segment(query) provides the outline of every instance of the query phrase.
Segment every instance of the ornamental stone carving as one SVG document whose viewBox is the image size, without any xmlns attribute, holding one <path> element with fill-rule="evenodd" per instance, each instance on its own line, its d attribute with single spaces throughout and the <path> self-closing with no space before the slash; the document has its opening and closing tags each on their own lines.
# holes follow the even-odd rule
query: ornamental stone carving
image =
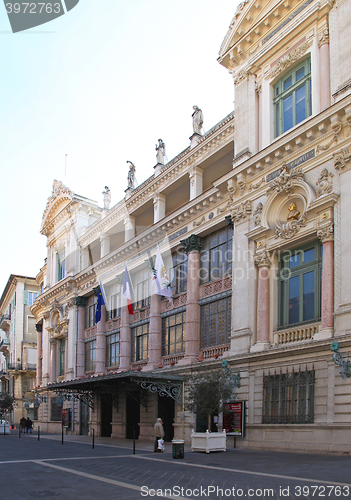
<svg viewBox="0 0 351 500">
<path fill-rule="evenodd" d="M 267 194 L 270 194 L 275 191 L 277 193 L 284 192 L 288 195 L 291 191 L 293 186 L 293 180 L 304 179 L 304 174 L 298 169 L 290 170 L 285 163 L 284 163 L 280 170 L 279 176 L 272 181 L 271 185 L 267 191 Z"/>
<path fill-rule="evenodd" d="M 263 250 L 256 254 L 254 258 L 255 265 L 258 267 L 266 266 L 269 267 L 271 266 L 271 261 L 269 253 L 265 250 Z"/>
<path fill-rule="evenodd" d="M 334 166 L 337 171 L 341 171 L 345 169 L 350 167 L 350 165 L 351 155 L 348 147 L 344 148 L 337 152 L 333 154 L 334 160 Z"/>
<path fill-rule="evenodd" d="M 187 238 L 183 240 L 180 241 L 181 244 L 184 251 L 188 254 L 193 251 L 200 251 L 203 245 L 202 240 L 198 235 L 192 234 Z"/>
<path fill-rule="evenodd" d="M 333 188 L 333 183 L 332 179 L 334 175 L 331 172 L 330 174 L 326 168 L 324 169 L 323 169 L 319 178 L 316 183 L 317 187 L 317 189 L 318 197 L 323 196 L 322 195 L 331 193 Z"/>
<path fill-rule="evenodd" d="M 318 34 L 318 46 L 321 47 L 321 45 L 326 44 L 324 43 L 329 43 L 329 31 L 327 26 L 326 26 L 323 31 Z"/>
<path fill-rule="evenodd" d="M 244 203 L 244 202 L 237 206 L 232 209 L 232 213 L 231 214 L 233 221 L 236 222 L 240 220 L 240 219 L 244 219 L 252 213 L 252 204 L 249 200 Z"/>
<path fill-rule="evenodd" d="M 299 47 L 283 57 L 279 61 L 272 69 L 268 74 L 268 78 L 273 78 L 283 71 L 292 64 L 300 58 L 308 49 L 313 43 L 313 39 L 308 40 Z"/>
<path fill-rule="evenodd" d="M 322 228 L 317 231 L 317 236 L 320 240 L 322 244 L 323 243 L 327 241 L 333 241 L 334 239 L 334 225 L 332 222 L 327 226 Z"/>
<path fill-rule="evenodd" d="M 50 317 L 50 311 L 48 311 L 43 314 L 43 318 L 44 320 L 48 320 Z"/>
<path fill-rule="evenodd" d="M 263 208 L 263 204 L 261 203 L 262 202 L 258 203 L 253 213 L 254 220 L 255 226 L 260 226 L 261 224 L 261 216 Z"/>
<path fill-rule="evenodd" d="M 290 220 L 286 223 L 277 222 L 275 228 L 275 238 L 278 239 L 279 237 L 283 239 L 289 239 L 293 237 L 301 228 L 306 226 L 306 213 L 304 213 L 297 219 Z"/>
</svg>

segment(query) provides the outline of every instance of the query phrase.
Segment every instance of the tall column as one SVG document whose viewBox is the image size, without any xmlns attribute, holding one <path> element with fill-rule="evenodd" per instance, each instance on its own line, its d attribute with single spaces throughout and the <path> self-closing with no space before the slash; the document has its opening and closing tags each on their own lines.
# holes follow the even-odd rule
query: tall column
<svg viewBox="0 0 351 500">
<path fill-rule="evenodd" d="M 41 385 L 42 381 L 42 331 L 43 325 L 41 324 L 36 324 L 37 338 L 37 353 L 36 374 L 36 386 L 37 386 Z"/>
<path fill-rule="evenodd" d="M 324 30 L 320 34 L 319 32 L 318 41 L 320 57 L 320 94 L 321 112 L 327 108 L 331 105 L 330 84 L 330 63 L 329 40 L 329 33 L 328 26 L 325 26 Z"/>
<path fill-rule="evenodd" d="M 57 378 L 57 343 L 56 339 L 51 338 L 50 341 L 50 383 L 56 382 Z"/>
<path fill-rule="evenodd" d="M 84 376 L 85 362 L 85 346 L 84 342 L 85 328 L 85 308 L 87 303 L 87 299 L 83 297 L 76 297 L 76 304 L 78 312 L 77 337 L 77 343 L 76 366 L 76 374 L 77 378 Z"/>
<path fill-rule="evenodd" d="M 125 242 L 126 242 L 135 237 L 135 217 L 130 217 L 124 220 L 125 230 Z"/>
<path fill-rule="evenodd" d="M 203 169 L 202 169 L 198 167 L 194 167 L 190 172 L 189 174 L 190 182 L 190 200 L 192 200 L 198 196 L 202 194 L 203 190 Z"/>
<path fill-rule="evenodd" d="M 192 363 L 197 361 L 199 353 L 200 333 L 200 316 L 199 293 L 200 250 L 202 246 L 202 241 L 199 236 L 192 234 L 189 238 L 181 241 L 183 249 L 188 255 L 187 293 L 186 314 L 185 348 L 185 357 L 177 364 L 180 365 Z"/>
<path fill-rule="evenodd" d="M 271 262 L 269 254 L 265 249 L 261 252 L 256 254 L 255 259 L 255 263 L 259 270 L 258 278 L 257 314 L 257 337 L 256 344 L 249 350 L 253 352 L 261 351 L 270 348 L 270 288 L 269 284 L 270 276 L 270 268 Z"/>
<path fill-rule="evenodd" d="M 317 235 L 322 243 L 323 247 L 322 272 L 322 296 L 321 327 L 320 332 L 314 335 L 314 339 L 324 339 L 333 337 L 334 333 L 334 228 L 333 224 L 329 224 L 329 225 L 317 231 Z"/>
<path fill-rule="evenodd" d="M 257 111 L 258 115 L 257 117 L 258 135 L 258 146 L 259 152 L 262 148 L 262 81 L 257 82 L 257 80 L 255 84 L 255 88 L 258 98 L 258 107 Z"/>
<path fill-rule="evenodd" d="M 100 237 L 100 257 L 102 258 L 110 253 L 110 238 L 109 236 L 104 234 L 104 235 Z"/>
<path fill-rule="evenodd" d="M 43 329 L 42 334 L 43 338 L 42 357 L 42 386 L 47 386 L 50 380 L 50 342 L 49 344 L 50 334 L 49 329 L 50 329 L 48 321 L 51 313 L 47 312 L 43 314 Z"/>
<path fill-rule="evenodd" d="M 154 223 L 156 223 L 165 217 L 166 196 L 159 193 L 158 193 L 154 196 L 153 200 L 154 206 Z"/>
<path fill-rule="evenodd" d="M 148 363 L 143 369 L 143 371 L 148 371 L 157 368 L 161 360 L 162 331 L 161 306 L 161 296 L 152 292 L 151 298 L 150 309 L 149 336 L 149 345 L 148 343 L 149 359 Z"/>
<path fill-rule="evenodd" d="M 101 320 L 97 324 L 96 349 L 96 355 L 95 374 L 101 375 L 105 373 L 106 358 L 106 338 L 105 334 L 106 330 L 106 307 L 104 304 L 101 308 Z"/>
<path fill-rule="evenodd" d="M 131 334 L 130 321 L 131 315 L 129 314 L 127 304 L 124 298 L 122 297 L 121 315 L 120 338 L 120 360 L 119 371 L 128 371 L 131 366 Z"/>
</svg>

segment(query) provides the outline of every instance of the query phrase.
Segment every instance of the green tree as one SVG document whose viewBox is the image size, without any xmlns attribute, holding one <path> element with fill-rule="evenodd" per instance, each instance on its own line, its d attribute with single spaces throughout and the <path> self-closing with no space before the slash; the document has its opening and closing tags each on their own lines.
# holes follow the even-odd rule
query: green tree
<svg viewBox="0 0 351 500">
<path fill-rule="evenodd" d="M 227 363 L 224 363 L 222 369 L 199 373 L 188 378 L 187 383 L 187 395 L 185 401 L 187 409 L 195 413 L 206 414 L 208 423 L 208 429 L 211 430 L 212 415 L 217 414 L 224 411 L 224 404 L 235 397 L 234 392 L 236 387 L 240 387 L 240 373 L 234 375 L 229 368 Z"/>
<path fill-rule="evenodd" d="M 16 404 L 15 402 L 15 398 L 6 392 L 1 392 L 0 395 L 0 420 L 5 420 L 6 415 L 11 412 L 14 408 Z"/>
</svg>

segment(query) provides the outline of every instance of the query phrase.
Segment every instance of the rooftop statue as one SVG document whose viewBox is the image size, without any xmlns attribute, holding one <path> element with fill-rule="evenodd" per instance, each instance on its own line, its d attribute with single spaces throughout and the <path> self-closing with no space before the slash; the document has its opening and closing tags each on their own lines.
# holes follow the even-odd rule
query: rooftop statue
<svg viewBox="0 0 351 500">
<path fill-rule="evenodd" d="M 128 164 L 129 164 L 128 179 L 128 188 L 134 188 L 136 183 L 135 174 L 136 168 L 134 164 L 130 161 L 125 162 Z"/>
<path fill-rule="evenodd" d="M 194 111 L 192 115 L 193 121 L 193 130 L 194 134 L 198 134 L 201 135 L 201 133 L 203 125 L 203 115 L 202 110 L 198 108 L 198 106 L 194 105 L 196 106 L 193 106 Z"/>
<path fill-rule="evenodd" d="M 164 165 L 165 163 L 165 155 L 166 157 L 165 148 L 165 143 L 161 140 L 163 139 L 158 139 L 158 144 L 156 144 L 156 155 L 157 163 L 160 164 Z"/>
<path fill-rule="evenodd" d="M 110 206 L 111 200 L 111 193 L 109 188 L 107 187 L 109 186 L 105 186 L 105 190 L 102 193 L 103 195 L 104 209 L 108 210 Z"/>
</svg>

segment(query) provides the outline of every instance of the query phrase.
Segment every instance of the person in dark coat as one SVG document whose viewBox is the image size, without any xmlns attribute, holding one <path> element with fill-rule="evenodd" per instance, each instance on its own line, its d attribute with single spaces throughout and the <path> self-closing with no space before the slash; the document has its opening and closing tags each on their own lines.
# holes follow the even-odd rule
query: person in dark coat
<svg viewBox="0 0 351 500">
<path fill-rule="evenodd" d="M 26 424 L 26 418 L 23 416 L 20 421 L 20 426 L 22 434 L 23 433 L 25 432 Z"/>
<path fill-rule="evenodd" d="M 32 424 L 33 426 L 31 419 L 28 417 L 26 420 L 26 430 L 27 434 L 29 430 L 31 434 L 32 432 Z"/>
</svg>

